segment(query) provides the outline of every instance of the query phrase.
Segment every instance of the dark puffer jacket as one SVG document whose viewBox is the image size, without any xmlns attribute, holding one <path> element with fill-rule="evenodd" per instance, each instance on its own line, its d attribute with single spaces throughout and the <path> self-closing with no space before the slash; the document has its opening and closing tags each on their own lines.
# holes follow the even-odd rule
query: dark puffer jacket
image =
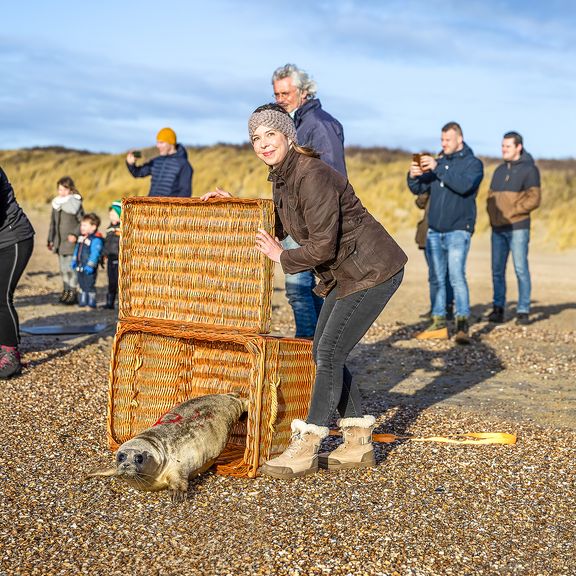
<svg viewBox="0 0 576 576">
<path fill-rule="evenodd" d="M 540 205 L 541 199 L 540 174 L 531 155 L 523 150 L 519 160 L 512 162 L 505 162 L 498 166 L 494 173 L 488 194 L 487 203 L 487 208 L 490 219 L 491 226 L 496 229 L 521 229 L 530 227 L 530 213 Z"/>
<path fill-rule="evenodd" d="M 384 228 L 364 207 L 346 178 L 321 160 L 298 153 L 291 149 L 282 163 L 271 171 L 269 178 L 273 183 L 273 195 L 276 211 L 276 234 L 281 240 L 288 234 L 299 244 L 299 248 L 282 251 L 280 260 L 284 272 L 295 273 L 313 269 L 321 281 L 314 291 L 321 296 L 325 296 L 335 287 L 338 299 L 359 291 L 373 287 L 389 279 L 402 269 L 407 260 L 406 255 Z"/>
<path fill-rule="evenodd" d="M 158 156 L 147 162 L 141 166 L 127 164 L 128 169 L 133 176 L 139 178 L 151 175 L 151 182 L 149 196 L 191 197 L 192 193 L 192 182 L 193 170 L 188 160 L 186 149 L 182 145 L 177 144 L 176 153 L 165 156 Z"/>
<path fill-rule="evenodd" d="M 15 198 L 14 191 L 4 171 L 0 167 L 0 249 L 6 248 L 24 240 L 31 239 L 34 235 L 34 230 L 30 222 Z"/>
<path fill-rule="evenodd" d="M 322 109 L 320 99 L 309 99 L 295 111 L 294 118 L 299 145 L 310 147 L 320 154 L 320 159 L 328 164 L 345 176 L 347 175 L 344 151 L 344 135 L 343 128 L 339 121 Z"/>
<path fill-rule="evenodd" d="M 428 220 L 430 228 L 438 232 L 449 232 L 459 230 L 465 230 L 473 234 L 476 220 L 476 196 L 484 174 L 482 162 L 475 157 L 471 148 L 464 144 L 463 149 L 450 155 L 440 155 L 437 159 L 437 166 L 434 171 L 428 172 L 416 178 L 411 178 L 409 174 L 407 180 L 409 189 L 415 194 L 430 193 Z"/>
</svg>

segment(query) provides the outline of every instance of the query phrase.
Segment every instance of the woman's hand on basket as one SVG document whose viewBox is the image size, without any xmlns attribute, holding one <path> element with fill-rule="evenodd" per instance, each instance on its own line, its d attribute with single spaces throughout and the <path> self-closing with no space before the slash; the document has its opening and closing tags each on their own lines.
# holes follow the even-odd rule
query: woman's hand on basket
<svg viewBox="0 0 576 576">
<path fill-rule="evenodd" d="M 232 196 L 230 193 L 217 187 L 216 188 L 216 189 L 201 196 L 200 198 L 203 202 L 211 198 L 231 198 Z"/>
<path fill-rule="evenodd" d="M 284 250 L 281 244 L 277 238 L 273 238 L 270 234 L 263 229 L 260 228 L 256 236 L 256 248 L 265 255 L 276 263 L 280 263 L 280 255 Z"/>
</svg>

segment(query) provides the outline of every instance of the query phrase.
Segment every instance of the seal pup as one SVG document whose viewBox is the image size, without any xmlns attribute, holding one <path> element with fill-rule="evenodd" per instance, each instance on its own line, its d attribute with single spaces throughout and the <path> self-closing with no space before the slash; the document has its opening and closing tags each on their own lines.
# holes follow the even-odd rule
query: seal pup
<svg viewBox="0 0 576 576">
<path fill-rule="evenodd" d="M 175 407 L 165 414 L 152 426 L 121 445 L 117 451 L 115 468 L 94 470 L 88 474 L 87 478 L 100 476 L 121 478 L 137 489 L 147 491 L 169 490 L 173 502 L 183 502 L 186 498 L 189 479 L 207 470 L 214 462 L 225 446 L 233 426 L 248 408 L 248 400 L 234 393 L 206 395 L 191 399 Z"/>
</svg>

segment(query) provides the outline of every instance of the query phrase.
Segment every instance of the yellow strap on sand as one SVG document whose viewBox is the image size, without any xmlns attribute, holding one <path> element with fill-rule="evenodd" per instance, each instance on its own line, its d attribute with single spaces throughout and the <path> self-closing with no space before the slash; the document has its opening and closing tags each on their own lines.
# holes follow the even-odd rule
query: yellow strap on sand
<svg viewBox="0 0 576 576">
<path fill-rule="evenodd" d="M 372 434 L 373 441 L 383 443 L 392 443 L 401 440 L 407 440 L 419 442 L 433 442 L 474 445 L 499 444 L 515 444 L 517 440 L 516 434 L 489 432 L 471 433 L 447 436 L 446 437 L 440 436 L 421 437 L 406 435 L 397 435 L 384 433 L 380 434 Z M 336 430 L 331 430 L 329 435 L 340 436 L 340 432 Z"/>
</svg>

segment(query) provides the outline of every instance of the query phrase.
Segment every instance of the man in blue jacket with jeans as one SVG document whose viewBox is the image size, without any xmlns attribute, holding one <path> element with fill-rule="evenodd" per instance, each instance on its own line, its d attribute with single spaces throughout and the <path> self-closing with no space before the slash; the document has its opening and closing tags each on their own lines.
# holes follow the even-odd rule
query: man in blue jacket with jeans
<svg viewBox="0 0 576 576">
<path fill-rule="evenodd" d="M 343 128 L 339 121 L 323 110 L 320 100 L 316 98 L 317 85 L 307 73 L 291 63 L 274 70 L 272 81 L 275 99 L 294 119 L 299 144 L 312 148 L 319 153 L 321 159 L 345 176 L 347 176 L 344 152 L 344 139 Z M 314 275 L 310 270 L 296 274 L 287 274 L 285 283 L 286 295 L 293 310 L 296 327 L 296 337 L 313 338 L 320 309 L 323 301 L 312 292 L 316 282 Z M 285 249 L 297 248 L 298 244 L 289 235 L 282 243 Z"/>
<path fill-rule="evenodd" d="M 454 291 L 456 314 L 456 329 L 455 342 L 462 344 L 470 343 L 468 337 L 470 306 L 469 292 L 466 277 L 466 261 L 476 220 L 476 196 L 483 177 L 483 165 L 464 141 L 461 127 L 455 122 L 450 122 L 442 128 L 441 141 L 442 151 L 436 159 L 429 155 L 421 155 L 420 162 L 412 161 L 408 177 L 408 186 L 414 195 L 430 192 L 429 224 L 426 243 L 434 266 L 431 281 L 436 284 L 435 297 L 432 309 L 432 325 L 416 337 L 421 338 L 448 338 L 446 322 L 446 274 L 448 269 L 449 279 Z"/>
</svg>

